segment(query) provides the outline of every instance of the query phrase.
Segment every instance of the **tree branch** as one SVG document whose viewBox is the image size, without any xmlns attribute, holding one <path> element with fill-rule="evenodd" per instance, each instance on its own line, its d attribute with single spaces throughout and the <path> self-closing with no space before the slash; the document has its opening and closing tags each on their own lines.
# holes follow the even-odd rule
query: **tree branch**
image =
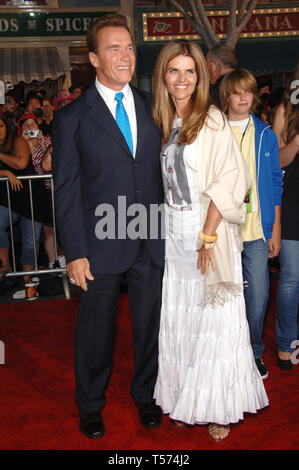
<svg viewBox="0 0 299 470">
<path fill-rule="evenodd" d="M 215 45 L 219 44 L 219 40 L 213 31 L 203 4 L 202 0 L 186 0 L 185 5 L 188 7 L 192 14 L 187 13 L 182 5 L 183 2 L 179 2 L 178 0 L 169 0 L 170 4 L 189 22 L 191 26 L 201 37 L 209 49 Z M 234 48 L 237 42 L 238 38 L 242 31 L 246 26 L 251 16 L 253 11 L 256 7 L 258 0 L 240 0 L 239 10 L 237 0 L 228 0 L 228 6 L 229 12 L 227 33 L 225 43 Z M 236 13 L 238 9 L 238 14 Z"/>
<path fill-rule="evenodd" d="M 189 0 L 189 3 L 191 3 L 195 4 L 196 9 L 202 21 L 203 25 L 204 28 L 210 39 L 213 44 L 213 45 L 217 45 L 219 41 L 218 41 L 216 36 L 213 31 L 208 19 L 206 12 L 202 3 L 202 0 Z"/>
<path fill-rule="evenodd" d="M 252 15 L 252 13 L 255 8 L 257 4 L 258 0 L 250 0 L 246 12 L 243 16 L 241 20 L 237 24 L 237 30 L 238 36 L 245 27 L 249 20 Z"/>
<path fill-rule="evenodd" d="M 237 0 L 229 0 L 228 3 L 228 7 L 229 13 L 228 20 L 227 33 L 225 43 L 229 45 L 234 42 L 234 39 L 236 35 L 236 28 L 237 26 L 236 22 L 236 18 Z"/>
<path fill-rule="evenodd" d="M 186 12 L 182 6 L 175 0 L 169 0 L 170 2 L 182 15 L 190 24 L 195 31 L 199 34 L 209 49 L 218 43 L 214 35 L 214 40 L 212 40 L 212 39 L 205 29 L 201 18 L 199 14 L 197 17 L 197 11 L 195 18 L 194 18 Z M 190 4 L 190 7 L 193 14 L 194 12 L 193 5 Z"/>
<path fill-rule="evenodd" d="M 195 30 L 198 32 L 202 30 L 203 30 L 202 24 L 200 18 L 198 24 L 194 21 L 192 16 L 189 15 L 179 3 L 175 0 L 169 0 L 172 5 L 185 17 L 193 28 Z"/>
<path fill-rule="evenodd" d="M 241 0 L 241 2 L 238 10 L 237 23 L 239 23 L 239 22 L 243 16 L 247 7 L 249 0 Z"/>
</svg>

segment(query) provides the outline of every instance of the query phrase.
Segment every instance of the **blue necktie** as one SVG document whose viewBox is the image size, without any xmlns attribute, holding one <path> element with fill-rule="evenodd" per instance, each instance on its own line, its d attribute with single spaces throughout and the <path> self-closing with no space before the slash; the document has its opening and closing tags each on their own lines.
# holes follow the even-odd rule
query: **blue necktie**
<svg viewBox="0 0 299 470">
<path fill-rule="evenodd" d="M 116 121 L 125 138 L 129 148 L 130 148 L 132 154 L 133 156 L 133 142 L 130 124 L 128 116 L 122 102 L 122 99 L 124 95 L 122 92 L 119 92 L 115 94 L 115 100 L 117 101 L 116 112 Z"/>
</svg>

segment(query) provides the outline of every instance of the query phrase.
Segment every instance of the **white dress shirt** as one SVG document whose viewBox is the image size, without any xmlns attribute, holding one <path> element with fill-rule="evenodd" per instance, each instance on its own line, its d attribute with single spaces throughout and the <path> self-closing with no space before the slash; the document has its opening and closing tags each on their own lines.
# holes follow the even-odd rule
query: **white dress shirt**
<svg viewBox="0 0 299 470">
<path fill-rule="evenodd" d="M 135 158 L 137 143 L 137 122 L 135 108 L 133 93 L 129 84 L 126 84 L 124 88 L 120 90 L 124 95 L 122 100 L 123 104 L 128 116 L 130 124 L 133 142 L 133 157 Z M 98 91 L 101 96 L 105 102 L 111 113 L 115 120 L 116 118 L 116 110 L 117 102 L 115 98 L 116 91 L 106 87 L 99 82 L 97 78 L 96 79 L 95 84 Z"/>
</svg>

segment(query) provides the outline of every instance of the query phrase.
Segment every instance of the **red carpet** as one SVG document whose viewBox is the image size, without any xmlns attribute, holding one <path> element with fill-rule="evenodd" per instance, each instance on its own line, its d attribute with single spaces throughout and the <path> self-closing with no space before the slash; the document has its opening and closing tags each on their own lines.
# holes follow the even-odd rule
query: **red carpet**
<svg viewBox="0 0 299 470">
<path fill-rule="evenodd" d="M 276 349 L 274 338 L 275 286 L 272 282 L 272 293 L 267 316 L 264 336 L 267 347 L 264 360 L 269 370 L 269 376 L 265 383 L 271 405 L 256 416 L 247 414 L 243 422 L 233 426 L 229 437 L 220 443 L 214 443 L 208 435 L 207 426 L 178 430 L 171 425 L 167 416 L 163 416 L 163 423 L 160 429 L 148 431 L 139 425 L 138 414 L 129 393 L 130 379 L 132 375 L 133 359 L 130 320 L 127 295 L 122 293 L 119 299 L 113 373 L 107 392 L 107 404 L 103 412 L 106 429 L 104 438 L 97 440 L 89 440 L 79 433 L 77 413 L 74 396 L 73 351 L 73 338 L 78 299 L 43 301 L 2 305 L 0 317 L 0 339 L 5 345 L 5 364 L 0 366 L 1 385 L 0 390 L 0 450 L 86 450 L 90 449 L 127 450 L 175 450 L 222 449 L 247 450 L 299 449 L 299 405 L 298 394 L 299 364 L 289 372 L 283 372 L 276 366 Z"/>
</svg>

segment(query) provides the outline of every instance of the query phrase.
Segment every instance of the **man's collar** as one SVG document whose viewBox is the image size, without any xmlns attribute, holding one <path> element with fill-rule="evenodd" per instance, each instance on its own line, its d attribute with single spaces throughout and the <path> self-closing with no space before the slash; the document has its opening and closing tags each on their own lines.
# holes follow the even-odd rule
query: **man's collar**
<svg viewBox="0 0 299 470">
<path fill-rule="evenodd" d="M 114 90 L 105 86 L 100 82 L 99 81 L 97 77 L 96 78 L 95 83 L 96 87 L 100 94 L 106 96 L 107 98 L 114 99 L 114 97 L 117 92 L 117 91 Z M 127 83 L 122 90 L 118 91 L 121 92 L 123 92 L 124 96 L 127 96 L 130 91 L 130 87 L 129 83 Z"/>
</svg>

